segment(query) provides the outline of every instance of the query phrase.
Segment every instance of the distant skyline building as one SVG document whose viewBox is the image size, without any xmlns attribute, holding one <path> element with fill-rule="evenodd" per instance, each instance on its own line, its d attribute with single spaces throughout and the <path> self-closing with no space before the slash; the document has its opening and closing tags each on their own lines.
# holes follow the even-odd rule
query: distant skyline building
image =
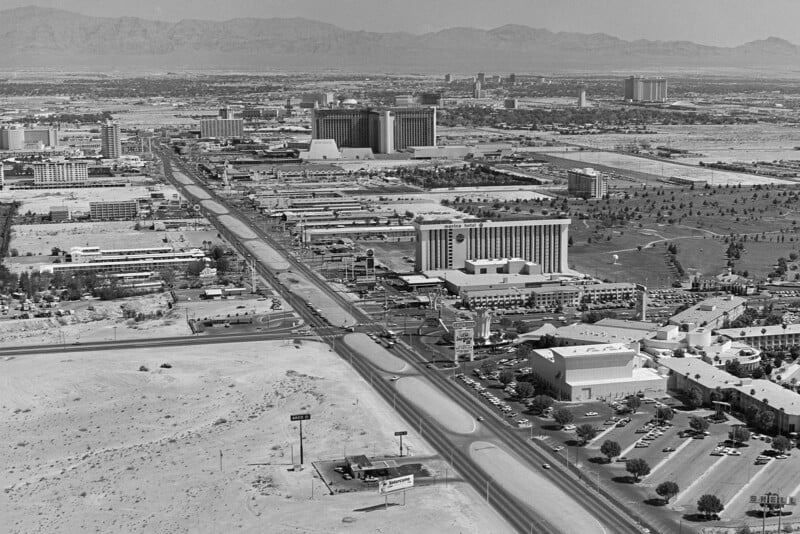
<svg viewBox="0 0 800 534">
<path fill-rule="evenodd" d="M 486 80 L 485 79 L 485 73 L 481 72 L 480 71 L 477 75 L 477 77 L 476 81 L 480 83 L 481 85 L 485 85 Z"/>
<path fill-rule="evenodd" d="M 450 269 L 463 269 L 470 260 L 501 258 L 518 258 L 539 264 L 542 273 L 566 272 L 568 268 L 567 257 L 569 219 L 534 219 L 499 221 L 476 219 L 453 219 L 415 222 L 416 240 L 416 271 Z"/>
<path fill-rule="evenodd" d="M 357 109 L 314 109 L 312 116 L 312 139 L 334 139 L 339 148 L 370 148 L 376 153 L 391 153 L 412 146 L 436 146 L 436 107 L 416 107 L 414 108 L 396 108 L 379 110 L 367 108 Z"/>
<path fill-rule="evenodd" d="M 579 108 L 584 108 L 588 107 L 586 95 L 586 88 L 583 84 L 578 87 L 578 93 L 577 104 Z"/>
<path fill-rule="evenodd" d="M 626 101 L 639 102 L 666 102 L 667 98 L 667 80 L 663 78 L 648 79 L 643 77 L 632 76 L 624 80 L 624 98 Z"/>
<path fill-rule="evenodd" d="M 449 74 L 445 74 L 444 78 L 444 82 L 448 84 L 452 82 L 452 75 L 448 73 Z"/>
<path fill-rule="evenodd" d="M 243 137 L 243 119 L 200 119 L 201 138 L 215 138 L 220 139 L 235 138 L 239 138 Z"/>
<path fill-rule="evenodd" d="M 509 98 L 504 100 L 504 107 L 507 109 L 517 109 L 518 107 L 518 99 L 514 98 Z"/>
<path fill-rule="evenodd" d="M 608 193 L 608 182 L 607 178 L 593 168 L 575 168 L 567 171 L 568 179 L 568 193 L 573 196 L 588 199 L 603 199 Z"/>
<path fill-rule="evenodd" d="M 34 179 L 34 185 L 51 185 L 74 184 L 84 183 L 88 181 L 88 164 L 84 162 L 52 160 L 33 163 Z"/>
<path fill-rule="evenodd" d="M 103 158 L 110 159 L 118 159 L 122 154 L 120 131 L 119 124 L 108 120 L 101 127 L 101 154 Z"/>
<path fill-rule="evenodd" d="M 515 73 L 511 73 L 508 78 L 508 84 L 514 86 L 512 85 L 516 85 L 516 75 Z"/>
<path fill-rule="evenodd" d="M 25 130 L 20 126 L 13 126 L 0 129 L 0 150 L 20 151 L 25 149 Z"/>
<path fill-rule="evenodd" d="M 473 88 L 473 98 L 478 99 L 483 98 L 482 84 L 480 80 L 476 80 L 474 83 Z"/>
<path fill-rule="evenodd" d="M 328 107 L 333 106 L 335 99 L 334 93 L 330 92 L 316 92 L 314 93 L 306 93 L 302 95 L 300 106 L 301 108 Z"/>
</svg>

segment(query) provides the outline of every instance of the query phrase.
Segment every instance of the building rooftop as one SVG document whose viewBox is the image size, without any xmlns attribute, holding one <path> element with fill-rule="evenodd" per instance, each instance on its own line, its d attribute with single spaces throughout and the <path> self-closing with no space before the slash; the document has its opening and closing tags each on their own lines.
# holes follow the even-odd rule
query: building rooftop
<svg viewBox="0 0 800 534">
<path fill-rule="evenodd" d="M 673 324 L 692 323 L 698 325 L 710 322 L 717 319 L 721 316 L 742 305 L 746 302 L 746 299 L 730 295 L 718 297 L 713 297 L 705 300 L 688 309 L 673 316 L 669 322 Z"/>
<path fill-rule="evenodd" d="M 754 327 L 736 328 L 720 329 L 717 333 L 733 338 L 768 336 L 790 334 L 796 334 L 800 333 L 800 324 L 792 324 L 788 325 L 752 326 Z"/>
<path fill-rule="evenodd" d="M 740 379 L 704 361 L 698 357 L 672 358 L 663 357 L 659 359 L 659 364 L 681 375 L 690 377 L 694 381 L 709 389 L 732 387 L 739 383 Z"/>
<path fill-rule="evenodd" d="M 630 377 L 607 378 L 582 381 L 567 380 L 567 383 L 574 387 L 579 387 L 583 385 L 590 385 L 600 383 L 609 384 L 614 383 L 637 382 L 652 381 L 656 382 L 664 379 L 665 378 L 654 369 L 650 368 L 633 368 L 632 373 Z"/>
<path fill-rule="evenodd" d="M 536 284 L 548 282 L 555 282 L 550 274 L 545 275 L 539 274 L 510 274 L 500 273 L 478 274 L 469 274 L 459 270 L 433 270 L 423 272 L 427 277 L 437 277 L 442 278 L 451 284 L 459 287 L 459 289 L 469 290 L 470 287 L 481 286 L 482 289 L 505 289 L 509 286 L 516 286 L 520 288 L 524 288 L 526 284 Z M 486 288 L 483 286 L 498 286 Z"/>
<path fill-rule="evenodd" d="M 628 352 L 632 353 L 635 352 L 623 343 L 605 343 L 599 344 L 555 347 L 550 349 L 553 353 L 565 358 L 590 356 L 624 352 Z"/>
<path fill-rule="evenodd" d="M 593 323 L 597 326 L 619 328 L 623 328 L 633 330 L 639 330 L 649 332 L 655 332 L 661 328 L 659 324 L 643 321 L 636 321 L 620 319 L 605 318 Z"/>
<path fill-rule="evenodd" d="M 781 410 L 790 415 L 800 415 L 800 395 L 794 392 L 768 380 L 759 379 L 753 380 L 748 384 L 737 385 L 735 389 L 755 399 L 766 402 L 770 407 Z"/>
<path fill-rule="evenodd" d="M 655 337 L 655 331 L 647 331 L 637 328 L 626 328 L 611 326 L 605 326 L 596 324 L 576 323 L 575 324 L 559 327 L 556 332 L 557 337 L 573 340 L 597 343 L 629 343 L 641 341 L 642 339 Z"/>
</svg>

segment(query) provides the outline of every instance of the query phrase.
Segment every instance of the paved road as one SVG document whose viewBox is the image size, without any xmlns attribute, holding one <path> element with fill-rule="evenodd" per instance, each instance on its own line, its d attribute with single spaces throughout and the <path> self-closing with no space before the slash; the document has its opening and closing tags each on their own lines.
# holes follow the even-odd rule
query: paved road
<svg viewBox="0 0 800 534">
<path fill-rule="evenodd" d="M 553 461 L 550 457 L 526 442 L 501 421 L 487 417 L 478 436 L 457 436 L 443 430 L 440 425 L 427 421 L 427 416 L 395 390 L 385 376 L 337 336 L 326 336 L 326 341 L 362 375 L 389 402 L 393 402 L 396 410 L 410 424 L 416 424 L 420 432 L 480 494 L 485 494 L 488 501 L 517 531 L 543 533 L 560 532 L 548 524 L 527 505 L 508 492 L 500 482 L 493 479 L 498 473 L 487 473 L 478 467 L 469 454 L 468 445 L 480 437 L 500 442 L 505 449 L 534 466 Z M 613 504 L 599 496 L 571 473 L 555 468 L 549 472 L 554 482 L 597 519 L 604 532 L 625 534 L 642 531 L 635 521 Z M 302 274 L 342 308 L 358 320 L 368 325 L 363 330 L 376 332 L 382 330 L 373 320 L 331 288 L 304 264 L 290 254 L 284 254 L 291 270 Z M 303 301 L 281 284 L 274 272 L 257 262 L 256 269 L 281 295 L 312 328 L 331 328 L 323 319 L 310 312 Z M 485 409 L 448 378 L 435 373 L 430 379 L 448 397 L 472 404 L 476 410 Z M 193 177 L 194 173 L 168 151 L 162 150 L 167 178 L 188 198 L 196 198 L 184 185 L 173 178 L 170 162 L 178 167 L 186 176 Z M 254 224 L 237 208 L 227 205 L 230 214 L 249 226 L 259 237 L 279 252 L 283 249 L 271 236 Z M 398 344 L 394 350 L 412 364 L 411 374 L 425 376 L 424 360 L 415 352 Z M 219 231 L 243 254 L 250 253 L 245 245 L 211 213 L 205 214 Z M 200 187 L 213 198 L 215 192 L 197 181 L 194 189 Z"/>
</svg>

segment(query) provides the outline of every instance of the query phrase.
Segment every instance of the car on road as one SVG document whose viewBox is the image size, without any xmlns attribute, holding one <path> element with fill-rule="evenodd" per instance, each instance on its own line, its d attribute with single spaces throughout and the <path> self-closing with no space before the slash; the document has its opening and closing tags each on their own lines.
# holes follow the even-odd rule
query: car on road
<svg viewBox="0 0 800 534">
<path fill-rule="evenodd" d="M 477 421 L 482 422 L 480 421 L 484 421 L 484 417 L 482 416 L 478 416 L 477 419 Z"/>
<path fill-rule="evenodd" d="M 585 413 L 585 416 L 590 417 L 594 417 L 599 415 L 599 413 L 592 411 Z"/>
<path fill-rule="evenodd" d="M 399 378 L 399 376 L 395 375 L 389 378 L 390 381 L 397 381 Z"/>
<path fill-rule="evenodd" d="M 564 446 L 563 446 L 557 445 L 559 446 L 555 446 L 551 449 L 555 452 L 558 452 L 564 449 Z"/>
<path fill-rule="evenodd" d="M 562 429 L 565 431 L 571 431 L 576 430 L 576 425 L 572 424 L 566 424 L 568 425 L 564 425 Z"/>
<path fill-rule="evenodd" d="M 551 468 L 550 464 L 546 463 L 542 464 L 542 466 L 544 469 L 551 469 Z"/>
<path fill-rule="evenodd" d="M 676 449 L 673 447 L 666 447 L 662 449 L 662 452 L 668 453 L 670 452 L 674 452 Z"/>
</svg>

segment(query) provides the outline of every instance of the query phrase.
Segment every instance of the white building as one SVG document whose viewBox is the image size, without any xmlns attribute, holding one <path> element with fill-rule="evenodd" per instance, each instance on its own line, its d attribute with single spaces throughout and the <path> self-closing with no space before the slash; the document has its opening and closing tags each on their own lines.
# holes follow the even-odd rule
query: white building
<svg viewBox="0 0 800 534">
<path fill-rule="evenodd" d="M 592 168 L 575 168 L 567 171 L 568 185 L 568 193 L 573 196 L 588 199 L 603 199 L 608 193 L 608 179 L 600 173 Z"/>
<path fill-rule="evenodd" d="M 648 396 L 655 397 L 665 395 L 668 378 L 659 374 L 653 369 L 642 367 L 642 360 L 638 356 L 636 351 L 620 343 L 613 343 L 539 349 L 532 351 L 529 361 L 533 374 L 546 383 L 560 399 L 574 401 L 623 398 L 641 392 Z"/>
<path fill-rule="evenodd" d="M 51 160 L 33 163 L 34 181 L 35 185 L 51 185 L 83 183 L 88 181 L 88 164 L 85 162 Z"/>
<path fill-rule="evenodd" d="M 416 268 L 419 272 L 434 269 L 464 269 L 468 260 L 499 258 L 517 258 L 539 264 L 543 273 L 568 272 L 567 256 L 569 219 L 531 219 L 496 221 L 476 219 L 472 220 L 453 219 L 445 220 L 414 222 L 417 231 Z"/>
</svg>

